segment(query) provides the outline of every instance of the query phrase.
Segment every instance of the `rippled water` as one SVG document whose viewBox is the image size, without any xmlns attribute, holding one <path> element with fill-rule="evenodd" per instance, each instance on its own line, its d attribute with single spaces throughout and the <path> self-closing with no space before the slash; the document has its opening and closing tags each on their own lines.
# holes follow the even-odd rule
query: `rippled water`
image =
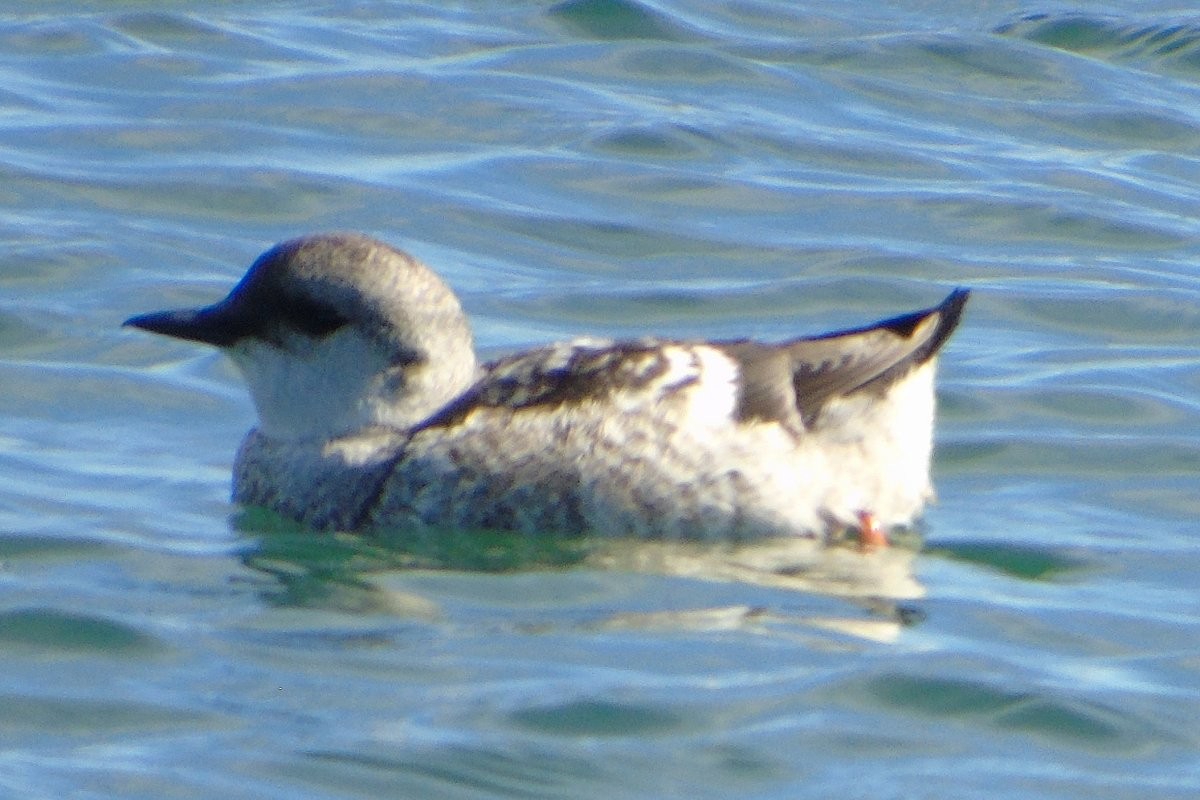
<svg viewBox="0 0 1200 800">
<path fill-rule="evenodd" d="M 1200 506 L 1200 204 L 1200 19 L 1155 2 L 1012 7 L 1009 3 L 637 3 L 627 0 L 492 4 L 79 2 L 7 3 L 0 11 L 0 742 L 0 790 L 12 797 L 1193 797 L 1200 789 L 1200 614 L 1195 537 Z M 977 291 L 943 362 L 937 477 L 941 502 L 927 514 L 925 550 L 834 564 L 820 586 L 774 580 L 730 551 L 625 549 L 450 535 L 437 541 L 317 537 L 228 505 L 229 461 L 253 414 L 236 376 L 215 354 L 119 329 L 130 313 L 216 299 L 269 243 L 306 230 L 360 228 L 414 251 L 460 290 L 486 351 L 578 334 L 784 337 L 927 305 L 958 284 Z M 878 580 L 899 606 L 862 601 Z"/>
</svg>

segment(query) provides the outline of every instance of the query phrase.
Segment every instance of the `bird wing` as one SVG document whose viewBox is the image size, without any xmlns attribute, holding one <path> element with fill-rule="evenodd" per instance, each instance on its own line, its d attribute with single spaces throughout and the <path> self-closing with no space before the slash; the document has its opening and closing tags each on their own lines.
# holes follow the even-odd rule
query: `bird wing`
<svg viewBox="0 0 1200 800">
<path fill-rule="evenodd" d="M 589 339 L 580 339 L 525 352 L 484 364 L 482 377 L 469 390 L 419 425 L 417 429 L 452 425 L 480 407 L 519 409 L 535 406 L 556 406 L 595 400 L 601 401 L 617 392 L 645 392 L 647 402 L 652 402 L 658 393 L 671 391 L 700 381 L 701 371 L 699 364 L 683 364 L 669 352 L 685 353 L 694 345 L 647 339 L 621 342 Z"/>
<path fill-rule="evenodd" d="M 577 340 L 517 354 L 484 365 L 482 378 L 467 391 L 414 429 L 453 425 L 480 407 L 517 409 L 604 400 L 619 392 L 644 394 L 647 405 L 705 379 L 703 349 L 714 348 L 729 358 L 737 368 L 730 386 L 738 395 L 732 404 L 735 420 L 777 421 L 795 431 L 811 429 L 830 400 L 863 391 L 882 391 L 914 367 L 933 357 L 956 326 L 969 292 L 958 289 L 936 307 L 888 319 L 869 326 L 773 344 L 744 340 L 713 342 L 677 342 L 649 339 L 619 342 L 604 340 Z"/>
<path fill-rule="evenodd" d="M 740 364 L 742 382 L 738 410 L 741 419 L 773 419 L 793 426 L 798 419 L 805 429 L 812 429 L 824 407 L 833 399 L 865 391 L 882 392 L 915 367 L 935 356 L 957 325 L 970 291 L 957 289 L 935 307 L 891 318 L 871 325 L 778 344 L 764 344 L 746 340 L 720 343 L 719 346 Z"/>
</svg>

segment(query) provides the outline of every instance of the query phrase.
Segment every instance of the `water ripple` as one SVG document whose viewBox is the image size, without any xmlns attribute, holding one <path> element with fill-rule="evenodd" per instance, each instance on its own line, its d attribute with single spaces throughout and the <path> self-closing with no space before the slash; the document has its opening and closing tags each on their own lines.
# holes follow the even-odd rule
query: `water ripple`
<svg viewBox="0 0 1200 800">
<path fill-rule="evenodd" d="M 6 649 L 0 788 L 14 796 L 466 796 L 471 794 L 666 796 L 1194 796 L 1199 632 L 1194 589 L 1200 422 L 1197 22 L 1133 2 L 1004 18 L 994 5 L 574 0 L 553 4 L 159 4 L 49 0 L 0 12 L 0 543 L 0 638 Z M 214 354 L 120 330 L 130 313 L 216 300 L 268 244 L 307 230 L 364 229 L 413 250 L 460 291 L 487 352 L 579 334 L 785 338 L 929 305 L 957 284 L 976 291 L 942 363 L 937 479 L 941 502 L 928 511 L 926 553 L 907 540 L 869 571 L 856 552 L 826 567 L 824 586 L 800 585 L 780 554 L 624 547 L 598 555 L 578 543 L 507 541 L 454 531 L 431 540 L 312 535 L 228 504 L 229 461 L 254 412 L 234 371 Z"/>
</svg>

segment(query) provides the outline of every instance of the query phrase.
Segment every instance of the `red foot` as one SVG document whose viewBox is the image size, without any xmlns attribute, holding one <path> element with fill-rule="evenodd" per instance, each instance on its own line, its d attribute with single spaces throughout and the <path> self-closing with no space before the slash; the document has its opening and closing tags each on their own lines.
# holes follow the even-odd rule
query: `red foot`
<svg viewBox="0 0 1200 800">
<path fill-rule="evenodd" d="M 869 510 L 858 511 L 857 516 L 860 526 L 860 549 L 865 552 L 869 552 L 879 549 L 887 548 L 889 544 L 886 534 L 874 516 Z"/>
</svg>

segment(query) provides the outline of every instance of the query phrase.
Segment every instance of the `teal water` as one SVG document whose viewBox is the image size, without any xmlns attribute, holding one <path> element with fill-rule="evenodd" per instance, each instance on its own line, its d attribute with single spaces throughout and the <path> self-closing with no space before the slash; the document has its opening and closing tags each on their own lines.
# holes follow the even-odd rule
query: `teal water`
<svg viewBox="0 0 1200 800">
<path fill-rule="evenodd" d="M 1200 790 L 1200 607 L 1196 591 L 1200 456 L 1200 19 L 1167 3 L 1058 4 L 671 2 L 463 3 L 72 2 L 0 3 L 0 708 L 0 795 L 25 798 L 356 797 L 1194 797 Z M 943 362 L 936 476 L 941 502 L 928 511 L 923 552 L 903 548 L 878 572 L 845 561 L 814 582 L 767 580 L 728 552 L 588 547 L 454 534 L 437 541 L 314 536 L 228 504 L 229 462 L 253 412 L 234 372 L 213 353 L 119 329 L 131 313 L 215 300 L 270 243 L 305 231 L 362 229 L 412 250 L 459 290 L 486 352 L 580 334 L 784 337 L 927 305 L 958 284 L 977 291 Z"/>
</svg>

